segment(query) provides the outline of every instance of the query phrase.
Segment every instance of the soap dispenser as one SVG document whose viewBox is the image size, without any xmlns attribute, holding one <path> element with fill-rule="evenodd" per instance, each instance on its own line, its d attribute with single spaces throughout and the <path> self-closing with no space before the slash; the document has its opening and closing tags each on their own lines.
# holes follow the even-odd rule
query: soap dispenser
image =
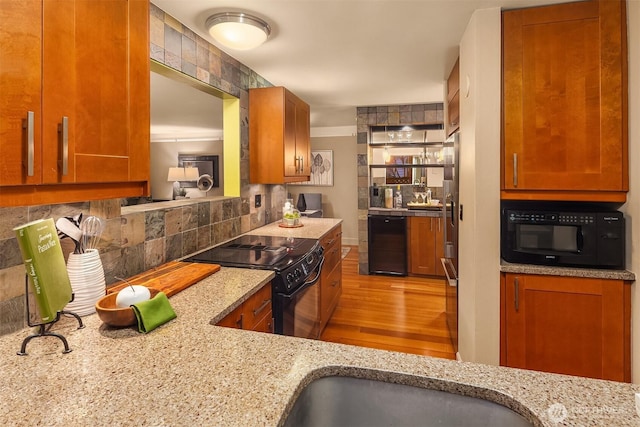
<svg viewBox="0 0 640 427">
<path fill-rule="evenodd" d="M 398 184 L 397 189 L 394 199 L 394 208 L 399 209 L 403 208 L 402 207 L 402 195 L 400 187 Z"/>
</svg>

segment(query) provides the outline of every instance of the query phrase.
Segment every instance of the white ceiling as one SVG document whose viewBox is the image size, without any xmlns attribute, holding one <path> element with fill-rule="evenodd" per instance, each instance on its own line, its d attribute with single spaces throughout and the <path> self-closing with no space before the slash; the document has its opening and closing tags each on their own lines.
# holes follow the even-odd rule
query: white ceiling
<svg viewBox="0 0 640 427">
<path fill-rule="evenodd" d="M 512 8 L 563 2 L 565 0 L 151 0 L 155 4 L 211 43 L 215 43 L 205 30 L 205 20 L 213 13 L 223 11 L 244 11 L 262 18 L 272 26 L 272 33 L 266 43 L 254 50 L 248 51 L 225 50 L 230 55 L 254 70 L 275 85 L 285 86 L 311 105 L 311 124 L 312 128 L 325 127 L 356 126 L 355 107 L 364 106 L 443 102 L 443 83 L 458 55 L 458 45 L 474 10 L 495 7 Z"/>
</svg>

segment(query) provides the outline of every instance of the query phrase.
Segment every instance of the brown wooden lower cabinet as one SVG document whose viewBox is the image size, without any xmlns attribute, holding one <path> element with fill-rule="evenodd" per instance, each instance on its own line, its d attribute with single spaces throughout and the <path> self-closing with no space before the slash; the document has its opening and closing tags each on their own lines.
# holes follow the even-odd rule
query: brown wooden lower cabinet
<svg viewBox="0 0 640 427">
<path fill-rule="evenodd" d="M 445 275 L 440 259 L 444 256 L 443 218 L 439 217 L 426 217 L 410 216 L 408 223 L 408 267 L 411 274 L 438 276 L 444 277 Z"/>
<path fill-rule="evenodd" d="M 271 283 L 269 282 L 216 324 L 218 326 L 272 333 L 273 329 L 272 304 L 272 298 Z"/>
<path fill-rule="evenodd" d="M 520 368 L 595 378 L 631 382 L 630 346 L 631 306 L 630 282 L 619 280 L 503 273 L 501 279 L 501 365 Z"/>
<path fill-rule="evenodd" d="M 342 251 L 341 240 L 342 232 L 341 225 L 338 225 L 320 239 L 320 243 L 324 249 L 325 262 L 321 273 L 319 309 L 320 313 L 320 334 L 323 331 L 338 303 L 342 290 Z"/>
</svg>

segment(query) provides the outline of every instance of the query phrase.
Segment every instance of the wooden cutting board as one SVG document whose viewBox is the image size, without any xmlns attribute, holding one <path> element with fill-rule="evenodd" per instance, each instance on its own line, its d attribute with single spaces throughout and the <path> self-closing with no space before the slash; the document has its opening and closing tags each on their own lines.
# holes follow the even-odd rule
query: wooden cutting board
<svg viewBox="0 0 640 427">
<path fill-rule="evenodd" d="M 168 298 L 218 271 L 221 265 L 213 264 L 183 262 L 181 261 L 172 261 L 127 279 L 130 284 L 141 285 L 157 289 L 165 293 Z M 107 294 L 116 292 L 129 285 L 122 281 L 107 289 Z"/>
</svg>

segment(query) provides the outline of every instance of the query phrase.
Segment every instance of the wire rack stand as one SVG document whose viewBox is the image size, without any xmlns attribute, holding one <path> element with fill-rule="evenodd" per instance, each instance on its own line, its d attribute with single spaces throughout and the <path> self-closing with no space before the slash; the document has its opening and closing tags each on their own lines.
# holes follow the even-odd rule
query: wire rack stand
<svg viewBox="0 0 640 427">
<path fill-rule="evenodd" d="M 79 324 L 78 329 L 82 329 L 85 327 L 80 316 L 73 312 L 62 310 L 58 312 L 55 319 L 50 322 L 42 323 L 32 323 L 30 313 L 29 286 L 28 275 L 25 275 L 25 288 L 26 310 L 27 323 L 29 327 L 39 327 L 38 332 L 30 335 L 25 338 L 22 343 L 21 348 L 17 355 L 24 356 L 29 355 L 26 351 L 27 345 L 33 338 L 50 336 L 59 338 L 62 342 L 64 346 L 63 355 L 72 351 L 67 340 L 63 335 L 49 331 L 53 324 L 60 320 L 62 314 L 69 315 L 75 317 Z M 72 293 L 71 301 L 70 302 L 74 300 L 74 294 Z"/>
</svg>

